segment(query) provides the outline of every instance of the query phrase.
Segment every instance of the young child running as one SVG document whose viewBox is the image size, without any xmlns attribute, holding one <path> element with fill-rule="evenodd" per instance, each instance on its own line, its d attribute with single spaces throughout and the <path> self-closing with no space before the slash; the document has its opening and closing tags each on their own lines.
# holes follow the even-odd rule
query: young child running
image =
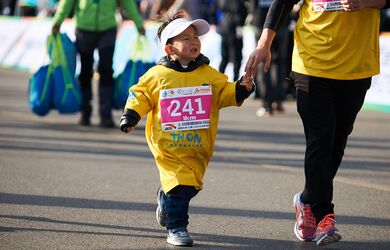
<svg viewBox="0 0 390 250">
<path fill-rule="evenodd" d="M 208 23 L 201 19 L 190 21 L 177 14 L 172 18 L 166 21 L 158 28 L 158 36 L 166 55 L 160 59 L 159 63 L 140 78 L 138 84 L 132 86 L 129 90 L 129 96 L 122 116 L 120 120 L 120 129 L 127 134 L 132 131 L 142 117 L 148 115 L 146 123 L 146 138 L 150 149 L 154 156 L 160 175 L 161 186 L 157 193 L 157 204 L 156 216 L 160 225 L 165 227 L 168 231 L 167 242 L 173 245 L 182 246 L 192 246 L 193 242 L 187 231 L 189 202 L 203 187 L 203 178 L 214 148 L 220 109 L 229 106 L 240 106 L 243 102 L 254 90 L 252 78 L 242 78 L 236 82 L 228 82 L 228 77 L 209 66 L 209 59 L 200 53 L 201 47 L 199 36 L 206 34 L 210 29 Z"/>
</svg>

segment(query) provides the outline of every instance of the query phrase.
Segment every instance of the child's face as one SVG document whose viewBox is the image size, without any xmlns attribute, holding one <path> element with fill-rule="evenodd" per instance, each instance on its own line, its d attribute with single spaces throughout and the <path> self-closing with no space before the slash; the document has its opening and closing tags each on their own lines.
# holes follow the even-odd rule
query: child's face
<svg viewBox="0 0 390 250">
<path fill-rule="evenodd" d="M 193 26 L 189 26 L 187 29 L 177 36 L 172 39 L 171 49 L 169 54 L 172 59 L 177 60 L 183 65 L 188 65 L 192 61 L 197 58 L 200 54 L 201 47 L 201 43 L 195 28 Z"/>
</svg>

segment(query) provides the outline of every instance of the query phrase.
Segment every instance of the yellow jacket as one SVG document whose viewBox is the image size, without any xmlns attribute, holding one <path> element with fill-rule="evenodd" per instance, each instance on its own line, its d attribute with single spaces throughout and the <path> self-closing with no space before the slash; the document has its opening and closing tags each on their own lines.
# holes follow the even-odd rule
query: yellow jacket
<svg viewBox="0 0 390 250">
<path fill-rule="evenodd" d="M 206 64 L 201 64 L 192 71 L 182 72 L 162 65 L 158 65 L 152 68 L 140 78 L 138 83 L 130 88 L 129 95 L 125 108 L 125 112 L 134 111 L 141 117 L 148 115 L 146 125 L 146 136 L 148 145 L 154 157 L 160 173 L 160 179 L 164 192 L 168 192 L 177 185 L 186 185 L 193 186 L 198 190 L 202 188 L 204 174 L 213 152 L 216 135 L 220 109 L 229 106 L 239 106 L 245 98 L 249 96 L 250 92 L 237 99 L 237 92 L 243 91 L 240 85 L 232 82 L 228 82 L 227 76 L 223 74 Z M 169 115 L 173 115 L 168 119 L 174 119 L 176 114 L 180 118 L 188 120 L 174 124 L 163 120 Z M 205 114 L 209 105 L 209 119 L 200 121 L 196 114 L 200 113 Z M 207 124 L 208 128 L 191 129 L 191 126 L 186 126 L 190 123 L 196 124 Z M 171 99 L 164 98 L 175 92 L 179 97 Z M 206 94 L 195 95 L 200 90 Z M 189 96 L 177 94 L 187 92 Z M 162 123 L 168 124 L 163 130 Z M 205 101 L 208 97 L 210 101 Z"/>
</svg>

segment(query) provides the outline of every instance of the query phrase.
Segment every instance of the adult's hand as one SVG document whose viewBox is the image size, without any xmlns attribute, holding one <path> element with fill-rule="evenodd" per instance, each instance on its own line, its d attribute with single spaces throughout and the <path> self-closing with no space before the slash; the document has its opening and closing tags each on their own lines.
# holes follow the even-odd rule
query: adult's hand
<svg viewBox="0 0 390 250">
<path fill-rule="evenodd" d="M 143 27 L 139 28 L 138 27 L 138 31 L 139 35 L 145 35 L 145 28 Z"/>
<path fill-rule="evenodd" d="M 55 23 L 52 27 L 52 33 L 54 34 L 58 34 L 60 30 L 60 25 L 56 24 Z"/>
<path fill-rule="evenodd" d="M 250 55 L 246 64 L 245 69 L 246 75 L 253 78 L 256 76 L 258 65 L 263 62 L 263 68 L 266 73 L 269 69 L 271 61 L 271 50 L 270 50 L 273 39 L 275 36 L 275 31 L 268 29 L 264 29 L 260 38 L 258 42 L 258 44 L 256 48 Z"/>
</svg>

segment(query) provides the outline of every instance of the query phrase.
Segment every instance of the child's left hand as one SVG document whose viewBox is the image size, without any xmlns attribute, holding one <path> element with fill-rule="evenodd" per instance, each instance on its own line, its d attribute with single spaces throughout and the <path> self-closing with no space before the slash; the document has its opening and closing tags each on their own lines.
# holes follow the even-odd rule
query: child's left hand
<svg viewBox="0 0 390 250">
<path fill-rule="evenodd" d="M 241 78 L 240 85 L 245 87 L 248 92 L 250 92 L 254 86 L 254 84 L 253 77 L 252 77 L 248 74 L 246 74 Z"/>
</svg>

